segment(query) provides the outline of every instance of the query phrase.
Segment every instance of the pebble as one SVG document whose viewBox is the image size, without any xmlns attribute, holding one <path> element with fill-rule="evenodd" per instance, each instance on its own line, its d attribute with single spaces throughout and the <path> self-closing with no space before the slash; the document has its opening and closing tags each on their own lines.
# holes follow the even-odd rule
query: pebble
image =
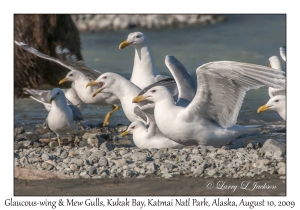
<svg viewBox="0 0 300 210">
<path fill-rule="evenodd" d="M 140 149 L 129 144 L 125 146 L 119 143 L 125 140 L 119 140 L 120 134 L 128 126 L 119 125 L 115 128 L 103 127 L 94 128 L 85 132 L 79 137 L 84 144 L 75 145 L 71 143 L 58 146 L 56 141 L 47 143 L 36 140 L 37 132 L 25 132 L 25 130 L 20 128 L 15 128 L 14 155 L 14 163 L 15 167 L 35 168 L 41 170 L 54 171 L 72 176 L 74 178 L 142 178 L 150 176 L 154 176 L 167 179 L 177 176 L 210 177 L 217 178 L 221 177 L 236 178 L 251 178 L 257 176 L 264 176 L 263 173 L 275 175 L 282 178 L 286 176 L 286 155 L 285 146 L 271 139 L 267 140 L 262 147 L 255 147 L 256 143 L 247 143 L 244 148 L 230 149 L 227 145 L 220 148 L 215 148 L 211 146 L 205 146 L 189 147 L 181 149 Z M 93 146 L 86 142 L 94 142 Z"/>
</svg>

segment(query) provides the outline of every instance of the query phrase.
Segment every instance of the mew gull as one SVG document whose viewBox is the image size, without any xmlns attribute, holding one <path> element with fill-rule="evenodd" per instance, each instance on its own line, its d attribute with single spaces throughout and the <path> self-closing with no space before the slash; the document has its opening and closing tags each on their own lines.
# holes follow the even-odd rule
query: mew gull
<svg viewBox="0 0 300 210">
<path fill-rule="evenodd" d="M 103 127 L 104 126 L 108 125 L 110 117 L 112 113 L 119 109 L 119 100 L 113 95 L 109 93 L 104 93 L 93 99 L 90 97 L 86 97 L 94 91 L 91 88 L 87 89 L 85 88 L 86 84 L 92 80 L 94 80 L 99 77 L 101 73 L 84 65 L 84 61 L 78 61 L 74 63 L 65 61 L 46 55 L 31 47 L 24 43 L 15 41 L 15 43 L 23 49 L 29 52 L 34 54 L 39 57 L 56 63 L 70 70 L 66 77 L 59 82 L 61 84 L 67 81 L 72 81 L 76 84 L 72 86 L 76 91 L 77 94 L 82 101 L 87 104 L 106 106 L 111 106 L 114 108 L 109 112 L 108 112 L 103 123 Z M 56 49 L 57 54 L 62 54 L 66 49 L 62 49 L 58 46 Z"/>
<path fill-rule="evenodd" d="M 258 108 L 257 113 L 259 113 L 263 112 L 267 110 L 272 110 L 277 111 L 281 118 L 285 120 L 286 120 L 286 110 L 285 106 L 286 102 L 286 89 L 285 87 L 276 89 L 271 87 L 269 87 L 268 92 L 270 98 L 268 102 L 264 105 Z M 280 62 L 277 56 L 272 56 L 269 58 L 270 66 L 271 67 L 275 69 L 281 70 L 281 67 Z M 287 58 L 286 57 L 281 55 L 283 60 L 284 59 Z"/>
<path fill-rule="evenodd" d="M 205 64 L 197 68 L 196 72 L 197 76 L 197 91 L 195 97 L 187 107 L 176 106 L 173 98 L 165 87 L 161 86 L 157 86 L 150 89 L 142 95 L 137 96 L 133 99 L 133 103 L 137 103 L 145 100 L 155 102 L 154 114 L 156 123 L 160 131 L 166 136 L 176 142 L 187 146 L 197 144 L 203 145 L 220 146 L 224 145 L 242 134 L 259 131 L 258 126 L 244 126 L 236 125 L 236 120 L 244 98 L 246 91 L 266 85 L 276 88 L 283 87 L 282 79 L 284 78 L 282 71 L 259 65 L 243 63 L 231 61 L 219 61 Z M 178 88 L 181 85 L 179 80 L 177 84 Z"/>
<path fill-rule="evenodd" d="M 50 129 L 51 130 L 55 132 L 57 136 L 59 145 L 61 144 L 60 136 L 61 136 L 65 133 L 76 133 L 78 130 L 78 122 L 79 122 L 84 119 L 79 109 L 75 106 L 71 105 L 67 105 L 66 99 L 63 91 L 59 88 L 55 88 L 51 90 L 50 94 L 51 98 L 50 101 L 51 105 L 51 109 L 48 114 L 46 121 L 47 124 Z"/>
<path fill-rule="evenodd" d="M 142 89 L 160 80 L 168 78 L 170 76 L 160 75 L 158 70 L 155 64 L 154 60 L 148 39 L 144 33 L 140 32 L 134 32 L 129 34 L 127 40 L 123 41 L 119 46 L 119 49 L 123 49 L 128 46 L 131 46 L 135 48 L 135 54 L 133 68 L 131 77 L 130 81 Z M 174 96 L 177 92 L 176 85 L 171 91 Z"/>
</svg>

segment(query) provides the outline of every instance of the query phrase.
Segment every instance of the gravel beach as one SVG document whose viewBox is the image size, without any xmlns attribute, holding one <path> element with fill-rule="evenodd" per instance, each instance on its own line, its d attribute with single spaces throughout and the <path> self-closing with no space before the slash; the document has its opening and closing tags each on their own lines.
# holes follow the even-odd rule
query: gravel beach
<svg viewBox="0 0 300 210">
<path fill-rule="evenodd" d="M 51 192 L 46 189 L 39 191 L 40 195 L 52 194 L 85 195 L 83 190 L 76 189 L 83 181 L 92 185 L 94 179 L 98 184 L 109 186 L 109 195 L 135 195 L 134 185 L 154 186 L 141 191 L 143 195 L 185 195 L 206 194 L 221 195 L 226 194 L 224 190 L 205 190 L 206 183 L 211 179 L 218 185 L 223 181 L 240 185 L 244 181 L 254 182 L 258 180 L 262 180 L 270 185 L 275 185 L 277 189 L 253 191 L 244 190 L 245 194 L 284 195 L 286 192 L 285 188 L 286 170 L 286 146 L 272 139 L 267 139 L 264 144 L 251 142 L 239 148 L 233 149 L 228 145 L 218 148 L 210 146 L 202 146 L 186 147 L 182 149 L 140 149 L 135 146 L 130 135 L 124 138 L 120 137 L 121 132 L 127 129 L 127 125 L 119 125 L 113 128 L 107 127 L 90 126 L 84 130 L 80 130 L 75 137 L 69 136 L 63 139 L 63 144 L 59 147 L 55 138 L 55 134 L 41 125 L 37 125 L 35 129 L 27 132 L 21 127 L 16 127 L 14 131 L 14 137 L 15 195 L 35 195 L 34 188 L 42 183 L 47 187 L 47 183 L 55 189 Z M 202 186 L 201 190 L 181 191 L 175 192 L 160 183 L 165 181 L 166 185 L 172 183 L 180 189 L 186 182 L 192 185 L 197 183 Z M 62 182 L 70 184 L 69 190 L 58 193 L 58 189 Z M 132 190 L 119 191 L 120 184 L 114 185 L 121 182 L 124 187 L 130 185 Z M 86 193 L 86 195 L 102 194 L 106 191 L 100 191 L 96 189 Z M 153 190 L 157 186 L 164 186 L 164 190 Z M 21 187 L 26 184 L 26 188 Z M 229 194 L 233 192 L 227 190 Z"/>
</svg>

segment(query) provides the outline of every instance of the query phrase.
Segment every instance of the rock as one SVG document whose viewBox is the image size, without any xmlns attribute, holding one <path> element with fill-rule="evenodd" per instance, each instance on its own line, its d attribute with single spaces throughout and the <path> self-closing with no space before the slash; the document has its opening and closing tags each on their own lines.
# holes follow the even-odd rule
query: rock
<svg viewBox="0 0 300 210">
<path fill-rule="evenodd" d="M 281 175 L 285 175 L 286 173 L 286 167 L 280 167 L 278 171 L 278 174 Z"/>
<path fill-rule="evenodd" d="M 146 162 L 147 160 L 147 155 L 145 153 L 139 152 L 135 152 L 137 153 L 134 153 L 131 157 L 134 162 L 139 161 Z"/>
<path fill-rule="evenodd" d="M 43 168 L 49 171 L 53 169 L 54 167 L 54 166 L 46 162 L 45 161 L 42 165 L 42 169 Z"/>
<path fill-rule="evenodd" d="M 97 170 L 97 168 L 92 166 L 92 168 L 91 166 L 88 170 L 89 175 L 91 175 L 96 174 Z"/>
<path fill-rule="evenodd" d="M 16 136 L 20 134 L 23 134 L 25 131 L 23 127 L 18 127 L 14 128 L 14 136 Z"/>
<path fill-rule="evenodd" d="M 196 176 L 198 176 L 202 174 L 204 170 L 207 166 L 206 164 L 202 164 L 200 165 L 195 169 L 197 170 L 194 170 L 193 174 Z"/>
<path fill-rule="evenodd" d="M 92 146 L 94 147 L 98 147 L 97 148 L 105 142 L 105 141 L 106 140 L 101 137 L 95 134 L 93 135 L 92 135 L 88 138 L 87 143 Z"/>
<path fill-rule="evenodd" d="M 68 157 L 68 152 L 64 150 L 65 151 L 61 151 L 63 152 L 59 155 L 59 157 L 64 159 Z"/>
<path fill-rule="evenodd" d="M 71 163 L 73 163 L 81 167 L 82 166 L 84 165 L 84 160 L 83 159 L 73 158 L 72 158 L 70 162 Z"/>
<path fill-rule="evenodd" d="M 69 166 L 72 171 L 77 171 L 78 169 L 78 165 L 74 164 L 70 164 L 70 166 Z"/>
<path fill-rule="evenodd" d="M 167 179 L 169 178 L 172 178 L 174 176 L 172 174 L 168 173 L 164 173 L 163 172 L 162 177 Z"/>
<path fill-rule="evenodd" d="M 119 134 L 120 133 L 121 133 L 127 130 L 128 126 L 124 125 L 119 125 L 115 128 Z"/>
<path fill-rule="evenodd" d="M 97 162 L 101 165 L 99 166 L 107 166 L 108 162 L 106 158 L 104 157 L 100 157 L 99 161 Z"/>
<path fill-rule="evenodd" d="M 34 142 L 32 141 L 37 141 L 39 138 L 38 134 L 31 132 L 26 132 L 22 134 L 23 137 L 28 140 Z"/>
<path fill-rule="evenodd" d="M 126 178 L 134 176 L 135 174 L 133 171 L 129 170 L 124 170 L 123 173 L 123 177 Z"/>
<path fill-rule="evenodd" d="M 216 174 L 216 170 L 215 169 L 211 169 L 207 171 L 207 175 L 210 176 L 212 176 Z"/>
<path fill-rule="evenodd" d="M 174 166 L 172 165 L 174 164 L 168 163 L 163 163 L 162 165 L 161 163 L 160 170 L 163 170 L 165 168 L 169 170 L 172 170 Z"/>
<path fill-rule="evenodd" d="M 280 143 L 272 139 L 268 139 L 263 145 L 261 149 L 261 151 L 265 152 L 266 153 L 265 156 L 269 156 L 272 155 L 272 157 L 275 153 L 275 152 L 279 151 L 283 154 L 281 155 L 285 155 L 286 150 L 284 146 Z"/>
<path fill-rule="evenodd" d="M 101 144 L 99 149 L 100 149 L 104 151 L 109 151 L 113 150 L 113 148 L 110 143 L 106 142 L 105 142 Z"/>
<path fill-rule="evenodd" d="M 52 148 L 58 147 L 59 145 L 57 141 L 52 141 L 49 143 L 49 147 Z"/>
<path fill-rule="evenodd" d="M 43 161 L 52 160 L 53 158 L 52 154 L 48 153 L 44 153 L 43 155 L 42 153 L 42 159 Z"/>
<path fill-rule="evenodd" d="M 127 161 L 124 159 L 119 159 L 117 160 L 113 160 L 113 161 L 117 167 L 119 167 L 123 166 L 127 164 Z"/>
</svg>

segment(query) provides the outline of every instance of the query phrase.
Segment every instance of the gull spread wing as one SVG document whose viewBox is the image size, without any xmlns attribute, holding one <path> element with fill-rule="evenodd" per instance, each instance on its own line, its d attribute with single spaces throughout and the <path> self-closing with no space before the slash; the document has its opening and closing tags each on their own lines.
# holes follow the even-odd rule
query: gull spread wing
<svg viewBox="0 0 300 210">
<path fill-rule="evenodd" d="M 168 68 L 172 74 L 172 75 L 176 82 L 179 94 L 178 99 L 176 103 L 177 106 L 187 106 L 193 99 L 196 93 L 197 89 L 197 85 L 196 81 L 190 74 L 179 60 L 178 60 L 173 56 L 167 55 L 165 59 L 165 63 Z"/>
<path fill-rule="evenodd" d="M 198 67 L 196 71 L 198 87 L 195 97 L 188 107 L 185 109 L 187 116 L 197 115 L 214 121 L 224 128 L 228 128 L 232 126 L 236 123 L 237 117 L 243 101 L 246 92 L 250 89 L 255 89 L 265 85 L 275 88 L 282 88 L 284 85 L 283 79 L 285 78 L 282 71 L 263 66 L 252 64 L 229 61 L 220 61 L 216 62 L 211 62 Z"/>
<path fill-rule="evenodd" d="M 63 61 L 58 59 L 42 53 L 35 49 L 22 42 L 19 42 L 15 41 L 15 43 L 23 49 L 39 57 L 56 63 L 70 70 L 77 70 L 81 72 L 93 80 L 97 79 L 101 74 L 101 72 L 99 72 L 84 65 L 84 62 L 79 61 L 74 63 L 70 62 Z"/>
</svg>

